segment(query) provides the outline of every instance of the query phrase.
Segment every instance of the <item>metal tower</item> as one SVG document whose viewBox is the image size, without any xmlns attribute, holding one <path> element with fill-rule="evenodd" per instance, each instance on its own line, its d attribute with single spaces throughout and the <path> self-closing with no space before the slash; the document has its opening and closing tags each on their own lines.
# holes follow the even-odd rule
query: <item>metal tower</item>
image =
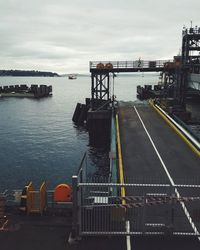
<svg viewBox="0 0 200 250">
<path fill-rule="evenodd" d="M 182 38 L 182 63 L 184 67 L 190 67 L 190 72 L 195 70 L 195 65 L 200 63 L 200 53 L 199 55 L 200 49 L 200 28 L 196 26 L 193 28 L 191 27 L 190 29 L 184 28 L 182 32 L 183 37 Z M 197 73 L 199 73 L 198 71 Z"/>
<path fill-rule="evenodd" d="M 97 109 L 106 103 L 108 104 L 110 100 L 110 76 L 110 69 L 109 67 L 112 67 L 112 64 L 108 63 L 107 66 L 110 66 L 107 68 L 105 68 L 105 65 L 99 62 L 95 68 L 90 68 L 92 84 L 91 85 L 91 107 L 93 110 Z"/>
<path fill-rule="evenodd" d="M 109 100 L 110 96 L 109 98 L 110 79 L 109 71 L 102 74 L 103 73 L 98 73 L 92 72 L 92 76 L 91 74 L 92 80 L 92 87 L 91 91 L 92 95 L 92 100 L 96 99 L 99 100 Z"/>
<path fill-rule="evenodd" d="M 179 84 L 179 102 L 181 105 L 185 105 L 185 99 L 187 87 L 188 79 L 188 73 L 200 73 L 200 28 L 197 26 L 193 27 L 195 28 L 192 27 L 188 29 L 184 27 L 182 33 L 182 59 L 181 64 L 182 62 L 182 68 L 180 76 Z"/>
</svg>

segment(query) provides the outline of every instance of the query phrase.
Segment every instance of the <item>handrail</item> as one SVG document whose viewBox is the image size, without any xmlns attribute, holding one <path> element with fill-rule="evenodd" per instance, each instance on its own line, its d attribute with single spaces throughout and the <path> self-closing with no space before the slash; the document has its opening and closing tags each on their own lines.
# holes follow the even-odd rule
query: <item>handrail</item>
<svg viewBox="0 0 200 250">
<path fill-rule="evenodd" d="M 82 167 L 86 157 L 87 153 L 88 152 L 85 152 L 80 164 L 77 172 L 77 176 L 79 176 L 82 170 Z"/>
<path fill-rule="evenodd" d="M 112 107 L 112 111 L 111 126 L 111 136 L 110 153 L 110 169 L 109 178 L 109 182 L 117 182 L 117 174 L 116 157 L 116 150 L 117 152 L 116 143 L 116 127 L 115 116 L 115 112 L 114 107 Z"/>
<path fill-rule="evenodd" d="M 80 164 L 77 172 L 77 175 L 76 175 L 78 179 L 78 182 L 82 182 L 85 181 L 87 176 L 85 175 L 87 175 L 86 170 L 87 172 L 87 152 L 85 152 Z M 83 165 L 85 162 L 85 166 Z"/>
<path fill-rule="evenodd" d="M 98 68 L 98 64 L 104 65 L 104 68 L 100 68 L 102 69 L 106 69 L 106 65 L 112 65 L 112 69 L 132 68 L 157 68 L 164 67 L 165 63 L 172 62 L 174 61 L 172 60 L 145 60 L 137 59 L 139 60 L 129 61 L 90 61 L 90 69 L 94 69 Z"/>
<path fill-rule="evenodd" d="M 167 184 L 149 183 L 116 183 L 98 182 L 94 182 L 88 183 L 90 182 L 86 182 L 84 183 L 78 183 L 78 186 L 81 187 L 115 187 L 120 187 L 118 188 L 125 187 L 165 187 L 163 188 L 168 187 L 172 188 L 171 184 Z M 192 184 L 175 184 L 173 187 L 173 188 L 177 188 L 179 187 L 184 188 L 188 188 L 188 189 L 192 188 L 196 188 L 200 189 L 200 185 Z"/>
</svg>

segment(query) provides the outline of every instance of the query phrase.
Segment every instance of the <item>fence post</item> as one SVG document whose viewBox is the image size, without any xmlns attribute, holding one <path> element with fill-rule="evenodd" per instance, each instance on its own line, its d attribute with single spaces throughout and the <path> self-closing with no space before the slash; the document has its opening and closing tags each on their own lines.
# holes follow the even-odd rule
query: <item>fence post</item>
<svg viewBox="0 0 200 250">
<path fill-rule="evenodd" d="M 85 152 L 84 158 L 85 164 L 82 165 L 82 182 L 86 182 L 87 172 L 87 155 Z"/>
<path fill-rule="evenodd" d="M 168 189 L 167 193 L 167 197 L 166 198 L 168 202 L 167 207 L 166 217 L 166 221 L 164 222 L 166 222 L 165 231 L 165 235 L 169 236 L 173 235 L 174 227 L 174 201 L 173 197 L 175 197 L 174 194 L 174 189 L 171 185 Z"/>
<path fill-rule="evenodd" d="M 177 197 L 175 195 L 175 191 L 173 187 L 171 187 L 171 191 L 172 189 L 171 194 L 172 199 L 171 208 L 171 228 L 172 232 L 173 232 L 175 228 L 174 229 L 175 224 L 174 226 L 175 212 L 175 200 L 172 198 Z"/>
<path fill-rule="evenodd" d="M 143 193 L 143 200 L 142 215 L 142 226 L 141 224 L 142 228 L 142 234 L 144 235 L 146 231 L 145 229 L 146 217 L 146 206 L 147 194 L 145 193 Z"/>
<path fill-rule="evenodd" d="M 69 241 L 68 239 L 69 244 L 76 244 L 79 239 L 79 226 L 80 224 L 78 220 L 79 219 L 78 212 L 79 207 L 78 206 L 78 176 L 74 176 L 76 175 L 72 176 L 72 181 L 73 199 L 73 208 L 72 206 L 73 212 L 72 230 L 72 231 L 69 237 Z"/>
</svg>

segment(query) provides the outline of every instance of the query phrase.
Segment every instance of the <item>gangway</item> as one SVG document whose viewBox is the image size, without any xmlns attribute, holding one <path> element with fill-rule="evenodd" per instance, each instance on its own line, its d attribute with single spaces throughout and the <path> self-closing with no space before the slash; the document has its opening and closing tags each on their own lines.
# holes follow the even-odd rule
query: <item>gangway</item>
<svg viewBox="0 0 200 250">
<path fill-rule="evenodd" d="M 137 71 L 144 72 L 157 72 L 162 71 L 164 67 L 167 63 L 172 62 L 172 60 L 147 60 L 137 59 L 139 60 L 127 61 L 91 61 L 89 66 L 90 68 L 90 72 L 93 73 L 98 73 L 109 72 L 113 73 L 126 72 L 139 72 Z"/>
</svg>

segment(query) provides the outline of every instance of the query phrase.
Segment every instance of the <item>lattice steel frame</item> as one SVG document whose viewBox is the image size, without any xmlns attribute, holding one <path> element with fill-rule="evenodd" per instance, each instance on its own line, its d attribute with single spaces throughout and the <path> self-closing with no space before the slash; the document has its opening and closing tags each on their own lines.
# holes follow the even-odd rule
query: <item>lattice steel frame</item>
<svg viewBox="0 0 200 250">
<path fill-rule="evenodd" d="M 91 76 L 92 78 L 91 95 L 93 101 L 95 99 L 100 100 L 104 100 L 108 101 L 110 97 L 110 90 L 109 92 L 110 86 L 110 76 L 109 72 L 106 72 L 102 74 L 100 73 L 95 73 L 93 71 Z"/>
<path fill-rule="evenodd" d="M 182 34 L 182 70 L 178 88 L 179 88 L 179 100 L 180 104 L 184 105 L 185 103 L 185 98 L 187 86 L 188 78 L 188 73 L 200 73 L 200 28 L 196 26 L 194 28 L 192 27 L 189 29 L 184 28 Z"/>
<path fill-rule="evenodd" d="M 182 41 L 182 62 L 183 66 L 189 65 L 191 67 L 195 64 L 200 64 L 200 53 L 199 55 L 200 47 L 200 28 L 198 28 L 197 26 L 194 28 L 191 27 L 188 31 L 188 29 L 183 29 L 182 36 L 183 34 Z"/>
</svg>

